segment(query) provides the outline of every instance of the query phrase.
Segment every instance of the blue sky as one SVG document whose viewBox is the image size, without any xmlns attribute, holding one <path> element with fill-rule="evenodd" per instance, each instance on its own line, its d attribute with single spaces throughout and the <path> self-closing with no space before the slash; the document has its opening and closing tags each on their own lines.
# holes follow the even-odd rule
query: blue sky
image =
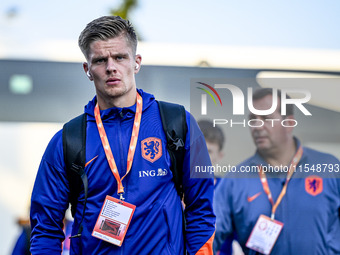
<svg viewBox="0 0 340 255">
<path fill-rule="evenodd" d="M 171 1 L 141 0 L 138 6 L 134 11 L 131 20 L 146 42 L 222 45 L 271 47 L 325 49 L 340 49 L 340 35 L 339 31 L 340 17 L 340 1 L 336 0 L 304 0 L 296 1 L 242 0 L 238 1 L 222 0 L 209 1 L 197 0 L 175 0 Z M 0 55 L 18 55 L 39 50 L 44 42 L 59 41 L 73 42 L 76 46 L 78 34 L 88 22 L 97 17 L 108 14 L 110 8 L 118 6 L 120 1 L 99 0 L 95 1 L 82 1 L 78 0 L 70 1 L 61 0 L 52 2 L 40 0 L 3 0 L 0 9 Z M 8 14 L 14 11 L 15 15 L 11 18 Z"/>
<path fill-rule="evenodd" d="M 254 46 L 294 47 L 301 48 L 323 48 L 340 49 L 340 33 L 335 32 L 340 22 L 340 1 L 307 1 L 303 0 L 295 1 L 273 1 L 253 0 L 239 1 L 219 0 L 207 2 L 202 0 L 194 1 L 166 1 L 163 5 L 163 1 L 154 1 L 150 0 L 145 2 L 136 13 L 136 18 L 146 39 L 153 41 L 168 41 L 190 43 L 199 43 Z"/>
</svg>

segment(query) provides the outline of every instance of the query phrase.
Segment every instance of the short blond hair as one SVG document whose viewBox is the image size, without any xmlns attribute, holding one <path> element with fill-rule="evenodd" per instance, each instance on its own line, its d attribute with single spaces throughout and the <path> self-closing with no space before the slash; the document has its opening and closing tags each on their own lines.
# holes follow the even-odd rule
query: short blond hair
<svg viewBox="0 0 340 255">
<path fill-rule="evenodd" d="M 137 36 L 133 27 L 131 23 L 127 20 L 125 20 L 119 16 L 105 16 L 98 18 L 87 24 L 85 28 L 81 33 L 78 40 L 78 44 L 84 56 L 88 59 L 90 47 L 91 43 L 95 41 L 102 40 L 106 40 L 117 37 L 121 35 L 125 35 L 134 55 L 136 54 L 137 42 Z"/>
</svg>

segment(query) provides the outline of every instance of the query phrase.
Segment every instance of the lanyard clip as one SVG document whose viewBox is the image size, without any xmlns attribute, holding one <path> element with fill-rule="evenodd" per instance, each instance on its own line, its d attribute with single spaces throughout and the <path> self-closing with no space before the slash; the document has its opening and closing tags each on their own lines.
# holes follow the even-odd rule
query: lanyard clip
<svg viewBox="0 0 340 255">
<path fill-rule="evenodd" d="M 124 193 L 120 193 L 119 196 L 120 194 L 120 200 L 124 201 L 126 199 L 123 197 Z"/>
<path fill-rule="evenodd" d="M 274 220 L 275 216 L 275 214 L 273 213 L 271 213 L 271 220 Z"/>
</svg>

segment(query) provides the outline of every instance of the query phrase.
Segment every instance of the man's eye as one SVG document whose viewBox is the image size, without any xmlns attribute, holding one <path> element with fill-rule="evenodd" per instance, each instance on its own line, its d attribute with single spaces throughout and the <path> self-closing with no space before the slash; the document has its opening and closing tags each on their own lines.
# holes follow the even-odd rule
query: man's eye
<svg viewBox="0 0 340 255">
<path fill-rule="evenodd" d="M 105 61 L 105 59 L 98 59 L 94 62 L 99 63 L 104 63 Z"/>
</svg>

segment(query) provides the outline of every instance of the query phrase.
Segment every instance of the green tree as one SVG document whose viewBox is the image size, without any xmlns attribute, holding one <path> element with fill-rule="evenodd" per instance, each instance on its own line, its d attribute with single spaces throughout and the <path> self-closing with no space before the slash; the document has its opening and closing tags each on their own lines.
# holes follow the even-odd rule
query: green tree
<svg viewBox="0 0 340 255">
<path fill-rule="evenodd" d="M 122 17 L 124 19 L 130 19 L 130 15 L 132 10 L 137 6 L 138 2 L 138 0 L 123 0 L 121 4 L 117 8 L 111 9 L 110 13 L 113 15 Z"/>
<path fill-rule="evenodd" d="M 123 0 L 119 6 L 110 10 L 110 14 L 115 16 L 119 16 L 123 18 L 131 21 L 131 12 L 136 8 L 138 4 L 138 0 Z M 134 27 L 139 40 L 141 41 L 142 40 L 142 36 L 140 34 L 134 23 Z"/>
</svg>

